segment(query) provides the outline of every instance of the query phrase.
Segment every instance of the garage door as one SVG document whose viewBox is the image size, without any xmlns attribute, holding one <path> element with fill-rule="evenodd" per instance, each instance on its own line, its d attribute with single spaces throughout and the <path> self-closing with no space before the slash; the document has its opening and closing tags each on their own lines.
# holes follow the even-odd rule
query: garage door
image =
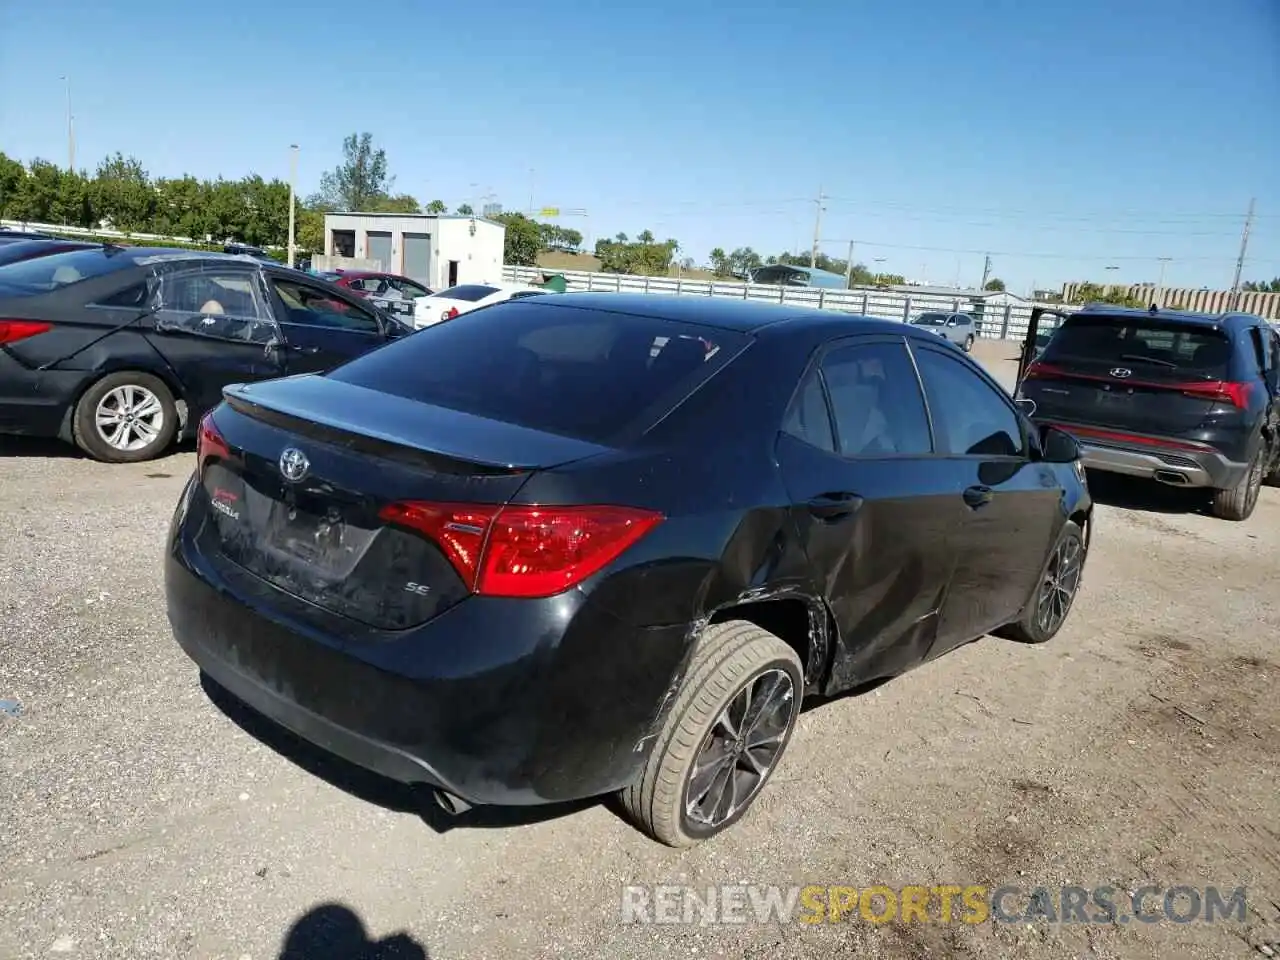
<svg viewBox="0 0 1280 960">
<path fill-rule="evenodd" d="M 422 283 L 429 287 L 433 287 L 433 279 L 431 269 L 431 236 L 427 234 L 404 234 L 403 239 L 403 275 Z"/>
<path fill-rule="evenodd" d="M 376 232 L 370 231 L 367 236 L 367 257 L 379 262 L 379 269 L 386 271 L 391 270 L 392 235 L 388 232 Z"/>
</svg>

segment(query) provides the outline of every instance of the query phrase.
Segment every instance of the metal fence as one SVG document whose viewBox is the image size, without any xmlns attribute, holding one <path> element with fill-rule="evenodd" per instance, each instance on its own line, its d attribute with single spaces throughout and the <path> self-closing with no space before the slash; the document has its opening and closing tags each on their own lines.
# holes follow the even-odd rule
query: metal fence
<svg viewBox="0 0 1280 960">
<path fill-rule="evenodd" d="M 570 291 L 637 292 L 728 298 L 787 304 L 862 315 L 904 322 L 924 311 L 967 312 L 974 316 L 981 338 L 1019 340 L 1025 336 L 1033 304 L 1025 302 L 998 304 L 961 296 L 913 295 L 871 288 L 840 290 L 806 287 L 792 287 L 574 271 L 553 271 L 564 276 Z M 537 281 L 546 270 L 508 265 L 504 269 L 504 280 L 519 283 Z M 1074 307 L 1055 305 L 1055 309 L 1073 311 Z"/>
</svg>

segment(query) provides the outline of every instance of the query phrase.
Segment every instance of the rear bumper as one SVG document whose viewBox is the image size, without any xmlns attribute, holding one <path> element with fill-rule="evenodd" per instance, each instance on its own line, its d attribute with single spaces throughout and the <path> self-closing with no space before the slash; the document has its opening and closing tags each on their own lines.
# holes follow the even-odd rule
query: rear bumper
<svg viewBox="0 0 1280 960">
<path fill-rule="evenodd" d="M 1086 468 L 1154 480 L 1176 486 L 1224 489 L 1235 486 L 1247 470 L 1248 464 L 1235 462 L 1216 452 L 1205 451 L 1148 449 L 1095 443 L 1081 438 L 1081 461 Z"/>
<path fill-rule="evenodd" d="M 62 435 L 68 420 L 68 414 L 88 374 L 82 371 L 34 371 L 21 364 L 0 346 L 0 434 L 6 434 L 39 437 L 56 437 Z"/>
<path fill-rule="evenodd" d="M 203 523 L 201 497 L 184 495 L 170 533 L 165 568 L 168 615 L 176 641 L 202 670 L 251 708 L 308 741 L 352 763 L 402 783 L 438 786 L 470 804 L 524 805 L 565 801 L 600 795 L 630 784 L 641 768 L 687 651 L 687 627 L 639 628 L 599 610 L 581 593 L 540 601 L 464 600 L 419 629 L 383 633 L 317 610 L 224 561 L 212 562 L 197 549 L 191 531 Z"/>
</svg>

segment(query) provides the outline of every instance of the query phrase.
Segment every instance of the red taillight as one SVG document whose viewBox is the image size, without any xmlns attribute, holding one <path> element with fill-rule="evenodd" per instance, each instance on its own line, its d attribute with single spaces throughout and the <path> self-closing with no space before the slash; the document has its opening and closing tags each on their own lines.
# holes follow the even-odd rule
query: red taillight
<svg viewBox="0 0 1280 960">
<path fill-rule="evenodd" d="M 574 586 L 605 567 L 657 525 L 664 518 L 656 512 L 613 506 L 552 506 L 459 504 L 407 502 L 388 505 L 380 513 L 382 520 L 423 532 L 438 544 L 473 593 L 489 596 L 531 598 L 552 596 Z"/>
<path fill-rule="evenodd" d="M 1174 389 L 1188 396 L 1220 402 L 1227 402 L 1240 409 L 1247 409 L 1252 387 L 1250 382 L 1211 381 L 1209 382 L 1198 382 L 1171 384 L 1169 389 Z"/>
<path fill-rule="evenodd" d="M 1038 361 L 1030 364 L 1024 375 L 1024 380 L 1037 379 L 1057 378 L 1064 375 L 1065 371 L 1055 366 Z"/>
<path fill-rule="evenodd" d="M 18 320 L 0 320 L 0 345 L 7 345 L 37 335 L 44 333 L 52 329 L 52 324 L 40 321 Z"/>
<path fill-rule="evenodd" d="M 455 318 L 460 314 L 456 307 L 451 307 L 447 310 L 442 312 L 442 320 L 447 320 Z"/>
<path fill-rule="evenodd" d="M 230 448 L 213 421 L 213 412 L 211 411 L 204 416 L 200 422 L 197 438 L 197 463 L 202 470 L 209 457 L 227 458 L 230 456 Z"/>
</svg>

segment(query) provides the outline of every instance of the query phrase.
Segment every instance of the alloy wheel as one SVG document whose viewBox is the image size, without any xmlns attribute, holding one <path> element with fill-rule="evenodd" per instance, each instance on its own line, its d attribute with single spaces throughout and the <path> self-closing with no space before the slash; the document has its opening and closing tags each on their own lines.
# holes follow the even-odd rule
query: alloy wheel
<svg viewBox="0 0 1280 960">
<path fill-rule="evenodd" d="M 1037 624 L 1045 634 L 1050 635 L 1059 629 L 1067 616 L 1080 582 L 1084 554 L 1083 545 L 1078 538 L 1071 536 L 1063 540 L 1055 550 L 1045 574 L 1037 601 Z"/>
<path fill-rule="evenodd" d="M 164 409 L 160 400 L 150 389 L 134 384 L 125 384 L 108 391 L 99 401 L 95 413 L 96 428 L 103 441 L 115 449 L 123 451 L 137 451 L 154 443 L 164 427 Z"/>
<path fill-rule="evenodd" d="M 771 669 L 756 676 L 746 683 L 722 710 L 704 739 L 686 779 L 685 794 L 685 814 L 691 823 L 702 829 L 715 829 L 745 809 L 762 787 L 780 756 L 797 713 L 797 702 L 793 681 L 789 673 L 780 669 Z"/>
</svg>

